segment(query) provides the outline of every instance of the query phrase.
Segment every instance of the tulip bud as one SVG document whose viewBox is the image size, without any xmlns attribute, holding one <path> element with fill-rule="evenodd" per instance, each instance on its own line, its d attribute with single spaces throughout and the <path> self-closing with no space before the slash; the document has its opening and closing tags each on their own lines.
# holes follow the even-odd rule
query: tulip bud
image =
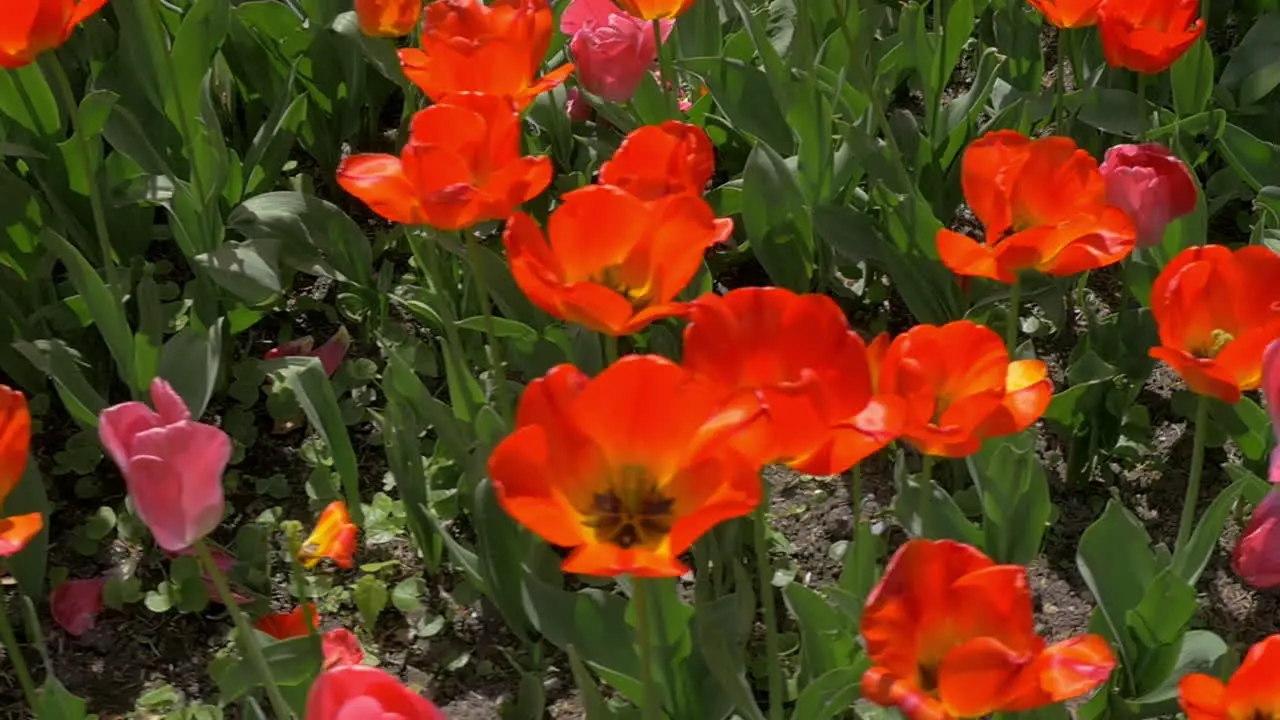
<svg viewBox="0 0 1280 720">
<path fill-rule="evenodd" d="M 1197 201 L 1196 182 L 1183 162 L 1163 146 L 1158 144 L 1127 145 L 1112 146 L 1107 152 L 1100 171 L 1106 183 L 1107 202 L 1119 208 L 1130 216 L 1138 231 L 1136 246 L 1142 248 L 1154 246 L 1162 242 L 1167 225 L 1172 221 L 1194 211 Z"/>
</svg>

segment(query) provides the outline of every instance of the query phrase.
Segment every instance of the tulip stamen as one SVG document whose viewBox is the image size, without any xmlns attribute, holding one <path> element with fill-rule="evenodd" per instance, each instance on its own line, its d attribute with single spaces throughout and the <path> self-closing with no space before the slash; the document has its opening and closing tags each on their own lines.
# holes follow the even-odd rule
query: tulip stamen
<svg viewBox="0 0 1280 720">
<path fill-rule="evenodd" d="M 631 305 L 634 311 L 639 311 L 651 305 L 653 301 L 651 288 L 647 286 L 636 288 L 631 287 L 622 277 L 623 269 L 620 263 L 606 267 L 591 277 L 591 281 L 608 288 L 623 296 Z"/>
<path fill-rule="evenodd" d="M 653 548 L 670 532 L 674 499 L 663 495 L 656 483 L 645 468 L 627 465 L 607 490 L 593 494 L 591 509 L 582 523 L 595 531 L 599 539 L 625 549 L 634 547 Z"/>
</svg>

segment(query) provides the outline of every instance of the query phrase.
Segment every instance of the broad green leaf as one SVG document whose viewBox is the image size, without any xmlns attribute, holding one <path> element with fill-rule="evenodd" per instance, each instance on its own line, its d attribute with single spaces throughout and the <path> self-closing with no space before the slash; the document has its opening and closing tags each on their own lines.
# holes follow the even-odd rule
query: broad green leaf
<svg viewBox="0 0 1280 720">
<path fill-rule="evenodd" d="M 1173 91 L 1174 107 L 1179 117 L 1188 117 L 1204 111 L 1207 107 L 1214 87 L 1214 57 L 1208 41 L 1202 37 L 1171 66 L 1169 76 Z M 1277 70 L 1280 71 L 1280 62 L 1276 63 Z"/>
<path fill-rule="evenodd" d="M 865 668 L 857 667 L 841 667 L 833 669 L 814 679 L 805 686 L 800 693 L 791 716 L 791 720 L 829 720 L 849 708 L 858 697 L 860 691 L 859 684 Z"/>
<path fill-rule="evenodd" d="M 523 534 L 512 518 L 499 504 L 491 481 L 485 477 L 476 486 L 473 493 L 474 506 L 472 520 L 477 536 L 477 545 L 484 549 L 479 554 L 480 567 L 490 598 L 501 613 L 508 627 L 518 636 L 528 641 L 528 629 L 531 619 L 527 617 L 523 599 L 526 573 L 522 571 L 522 563 L 531 539 Z"/>
<path fill-rule="evenodd" d="M 1247 184 L 1257 191 L 1263 187 L 1280 185 L 1280 146 L 1263 140 L 1234 124 L 1228 122 L 1224 132 L 1218 143 L 1218 148 L 1231 166 Z"/>
<path fill-rule="evenodd" d="M 1127 628 L 1126 618 L 1130 611 L 1138 607 L 1155 577 L 1162 570 L 1150 548 L 1150 538 L 1140 521 L 1116 500 L 1110 500 L 1102 514 L 1082 535 L 1077 551 L 1077 566 L 1086 584 L 1098 602 L 1098 610 L 1106 622 L 1112 641 L 1118 646 L 1122 663 L 1129 668 L 1137 658 L 1137 647 Z"/>
<path fill-rule="evenodd" d="M 319 360 L 313 357 L 288 357 L 263 363 L 269 368 L 278 372 L 279 376 L 292 390 L 312 426 L 325 442 L 333 457 L 334 467 L 343 484 L 346 502 L 355 524 L 363 527 L 363 513 L 360 500 L 358 467 L 353 447 L 332 385 Z"/>
<path fill-rule="evenodd" d="M 1178 655 L 1173 670 L 1162 685 L 1131 702 L 1138 705 L 1148 705 L 1175 700 L 1178 696 L 1178 684 L 1182 678 L 1192 673 L 1203 673 L 1219 677 L 1223 661 L 1228 653 L 1227 644 L 1214 633 L 1204 630 L 1191 630 L 1182 636 Z"/>
<path fill-rule="evenodd" d="M 142 279 L 138 284 L 135 297 L 139 320 L 139 328 L 134 340 L 135 376 L 132 383 L 134 390 L 140 394 L 145 392 L 158 371 L 163 340 L 164 322 L 161 313 L 161 304 L 158 287 L 154 279 L 153 266 L 147 265 Z"/>
<path fill-rule="evenodd" d="M 756 606 L 754 596 L 744 582 L 732 593 L 699 605 L 693 619 L 695 645 L 702 659 L 712 677 L 731 701 L 733 708 L 746 720 L 766 720 L 746 676 L 746 646 Z"/>
<path fill-rule="evenodd" d="M 95 428 L 98 423 L 98 416 L 107 404 L 86 379 L 81 368 L 87 366 L 80 354 L 59 340 L 38 340 L 34 342 L 18 341 L 12 345 L 20 354 L 54 381 L 56 390 L 71 417 L 87 428 Z"/>
<path fill-rule="evenodd" d="M 190 118 L 183 118 L 181 113 L 197 114 L 200 108 L 202 85 L 196 78 L 205 78 L 210 70 L 214 56 L 226 36 L 230 19 L 230 4 L 221 0 L 196 0 L 183 17 L 182 23 L 172 43 L 171 53 L 173 69 L 179 82 L 178 86 L 167 88 L 168 99 L 166 113 L 177 128 L 188 128 Z M 188 142 L 203 141 L 207 138 L 188 138 Z"/>
<path fill-rule="evenodd" d="M 1202 515 L 1187 544 L 1174 558 L 1173 570 L 1187 585 L 1194 587 L 1208 563 L 1213 551 L 1219 543 L 1227 518 L 1246 485 L 1246 480 L 1236 480 L 1222 490 Z"/>
<path fill-rule="evenodd" d="M 53 136 L 63 128 L 59 105 L 38 63 L 30 63 L 22 67 L 0 71 L 0 112 L 37 137 Z M 54 57 L 50 62 L 58 62 Z"/>
<path fill-rule="evenodd" d="M 295 142 L 295 133 L 306 119 L 309 105 L 305 94 L 297 94 L 294 88 L 295 66 L 286 82 L 281 96 L 277 99 L 270 115 L 258 129 L 243 162 L 244 194 L 252 196 L 271 189 L 275 184 L 282 168 Z"/>
<path fill-rule="evenodd" d="M 227 218 L 227 227 L 252 240 L 267 240 L 279 242 L 279 257 L 300 270 L 317 275 L 322 268 L 315 266 L 318 260 L 325 260 L 338 274 L 337 279 L 368 287 L 374 287 L 370 243 L 363 230 L 340 208 L 322 199 L 292 191 L 270 192 L 250 198 L 235 208 Z"/>
<path fill-rule="evenodd" d="M 1230 51 L 1230 58 L 1219 81 L 1222 88 L 1238 90 L 1238 102 L 1242 105 L 1252 105 L 1270 94 L 1280 82 L 1280 12 L 1274 11 L 1253 19 L 1244 38 Z"/>
<path fill-rule="evenodd" d="M 894 473 L 898 491 L 894 501 L 894 512 L 902 526 L 911 536 L 933 539 L 951 539 L 975 546 L 982 546 L 982 533 L 965 515 L 947 491 L 930 478 L 906 471 L 904 455 L 900 450 Z"/>
<path fill-rule="evenodd" d="M 782 153 L 789 153 L 794 150 L 795 140 L 778 99 L 772 94 L 769 81 L 764 71 L 740 59 L 728 57 L 692 58 L 682 61 L 681 65 L 702 76 L 717 104 L 737 131 L 757 139 Z"/>
<path fill-rule="evenodd" d="M 36 716 L 40 718 L 55 718 L 59 720 L 83 720 L 88 717 L 86 712 L 87 704 L 84 700 L 74 695 L 54 676 L 50 674 L 39 691 L 39 706 L 36 710 Z"/>
<path fill-rule="evenodd" d="M 838 611 L 813 590 L 794 582 L 786 586 L 784 593 L 787 605 L 799 625 L 801 638 L 801 682 L 811 682 L 834 669 L 850 667 L 858 655 L 857 630 L 848 617 Z"/>
<path fill-rule="evenodd" d="M 376 626 L 378 617 L 387 606 L 389 599 L 389 594 L 386 584 L 375 575 L 367 574 L 361 576 L 356 582 L 353 591 L 353 596 L 362 621 L 365 627 L 372 628 Z"/>
<path fill-rule="evenodd" d="M 616 716 L 606 703 L 594 678 L 584 664 L 573 646 L 569 646 L 565 651 L 569 658 L 572 675 L 579 692 L 579 699 L 586 716 L 586 720 L 615 720 Z"/>
<path fill-rule="evenodd" d="M 984 517 L 983 529 L 985 538 L 984 549 L 996 562 L 1025 565 L 1037 558 L 1052 510 L 1047 478 L 1036 452 L 1034 433 L 1026 432 L 986 443 L 980 452 L 966 459 L 966 464 L 981 498 Z"/>
<path fill-rule="evenodd" d="M 811 287 L 814 264 L 813 224 L 805 198 L 793 170 L 784 159 L 765 143 L 758 143 L 749 155 L 743 173 L 743 223 L 754 254 L 777 285 L 799 292 L 807 292 Z"/>
<path fill-rule="evenodd" d="M 84 300 L 99 332 L 105 341 L 116 364 L 119 377 L 128 385 L 133 385 L 133 333 L 130 328 L 122 306 L 94 268 L 77 249 L 51 229 L 45 228 L 41 233 L 41 239 L 62 261 L 67 270 L 73 285 Z"/>
<path fill-rule="evenodd" d="M 1195 589 L 1166 567 L 1146 587 L 1138 605 L 1125 613 L 1125 623 L 1132 636 L 1147 648 L 1156 648 L 1174 643 L 1183 635 L 1197 608 Z"/>
<path fill-rule="evenodd" d="M 191 259 L 219 285 L 250 306 L 261 305 L 273 300 L 283 289 L 278 262 L 279 242 L 265 237 L 241 242 L 234 241 L 224 243 L 214 251 L 197 255 Z"/>
<path fill-rule="evenodd" d="M 166 342 L 161 352 L 157 374 L 165 378 L 188 405 L 194 417 L 200 417 L 207 407 L 218 379 L 222 360 L 223 320 L 219 320 L 205 332 L 193 326 L 189 326 L 173 336 Z"/>
<path fill-rule="evenodd" d="M 262 652 L 277 684 L 282 686 L 307 685 L 319 674 L 322 662 L 322 653 L 319 634 L 309 635 L 268 643 L 262 648 Z M 259 674 L 253 664 L 242 658 L 227 658 L 222 662 L 215 660 L 210 666 L 210 672 L 219 690 L 223 702 L 234 702 L 262 684 L 264 680 Z"/>
</svg>

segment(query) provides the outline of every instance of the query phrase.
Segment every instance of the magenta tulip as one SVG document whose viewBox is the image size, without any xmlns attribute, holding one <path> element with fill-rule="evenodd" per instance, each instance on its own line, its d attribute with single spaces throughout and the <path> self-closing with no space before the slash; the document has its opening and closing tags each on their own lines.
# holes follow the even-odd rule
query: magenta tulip
<svg viewBox="0 0 1280 720">
<path fill-rule="evenodd" d="M 632 16 L 621 10 L 610 0 L 572 0 L 561 16 L 560 30 L 571 37 L 570 44 L 579 83 L 588 91 L 610 102 L 624 102 L 630 99 L 657 58 L 657 45 L 651 23 Z M 662 21 L 662 39 L 664 43 L 672 28 L 673 21 Z"/>
<path fill-rule="evenodd" d="M 97 616 L 101 613 L 103 606 L 103 593 L 107 578 L 100 578 L 73 580 L 65 582 L 53 590 L 50 597 L 50 611 L 55 622 L 72 636 L 80 636 L 94 628 Z"/>
<path fill-rule="evenodd" d="M 368 666 L 355 664 L 338 666 L 322 672 L 312 686 L 308 696 L 305 720 L 345 720 L 349 719 L 372 720 L 446 720 L 445 715 L 431 703 L 409 689 L 385 671 Z"/>
<path fill-rule="evenodd" d="M 193 421 L 185 403 L 165 380 L 158 378 L 152 382 L 151 397 L 155 410 L 140 402 L 127 402 L 104 409 L 99 420 L 99 435 L 103 446 L 122 472 L 135 511 L 163 549 L 173 552 L 181 551 L 210 533 L 221 522 L 224 506 L 222 477 L 231 453 L 231 441 L 226 433 L 213 426 Z"/>
<path fill-rule="evenodd" d="M 1117 145 L 1107 150 L 1103 164 L 1099 168 L 1106 185 L 1107 202 L 1128 214 L 1138 230 L 1136 246 L 1140 248 L 1151 247 L 1162 242 L 1167 225 L 1174 220 L 1192 212 L 1197 204 L 1197 188 L 1191 173 L 1180 159 L 1160 144 Z"/>
<path fill-rule="evenodd" d="M 1280 586 L 1280 490 L 1272 490 L 1255 509 L 1252 517 L 1243 532 L 1232 554 L 1232 566 L 1237 575 L 1252 587 L 1262 589 Z"/>
<path fill-rule="evenodd" d="M 314 348 L 314 339 L 309 335 L 285 343 L 268 351 L 264 356 L 265 360 L 294 356 L 304 356 L 315 357 L 319 359 L 327 375 L 331 377 L 338 369 L 348 353 L 351 341 L 351 337 L 345 326 L 341 326 L 337 332 L 324 344 L 318 348 Z"/>
<path fill-rule="evenodd" d="M 1264 350 L 1262 374 L 1262 390 L 1266 406 L 1271 418 L 1273 434 L 1280 444 L 1280 341 L 1274 341 Z M 1269 477 L 1271 483 L 1280 483 L 1280 446 L 1272 452 Z"/>
</svg>

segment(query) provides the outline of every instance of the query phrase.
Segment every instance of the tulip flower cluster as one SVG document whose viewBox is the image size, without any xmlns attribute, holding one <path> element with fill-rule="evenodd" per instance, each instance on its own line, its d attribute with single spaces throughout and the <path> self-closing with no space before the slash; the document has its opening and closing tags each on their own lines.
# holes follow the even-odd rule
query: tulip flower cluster
<svg viewBox="0 0 1280 720">
<path fill-rule="evenodd" d="M 1041 12 L 1049 23 L 1064 30 L 1098 26 L 1106 62 L 1112 66 L 1147 74 L 1163 73 L 1200 38 L 1205 29 L 1205 19 L 1197 19 L 1200 3 L 1195 0 L 1027 0 L 1035 9 Z"/>
</svg>

